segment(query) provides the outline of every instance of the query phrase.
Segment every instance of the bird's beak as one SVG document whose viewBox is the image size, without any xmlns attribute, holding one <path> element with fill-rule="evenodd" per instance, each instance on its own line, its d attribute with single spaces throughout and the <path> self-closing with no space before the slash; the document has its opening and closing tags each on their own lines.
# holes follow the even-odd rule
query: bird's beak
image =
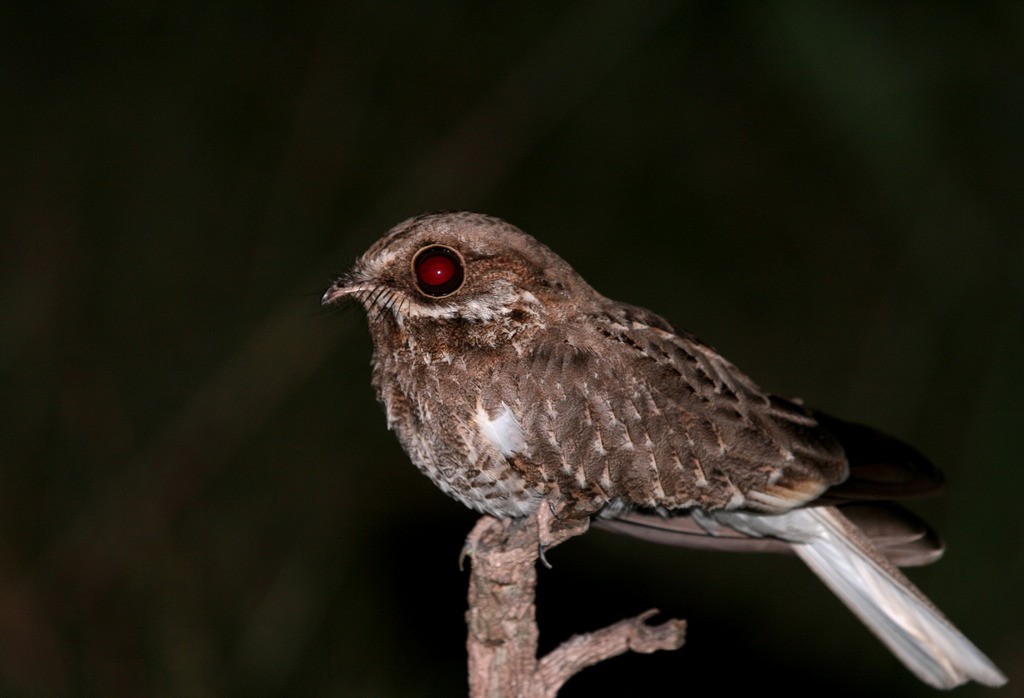
<svg viewBox="0 0 1024 698">
<path fill-rule="evenodd" d="M 353 289 L 345 284 L 343 279 L 339 279 L 329 287 L 323 295 L 321 299 L 321 305 L 326 305 L 331 304 L 352 292 Z"/>
<path fill-rule="evenodd" d="M 347 296 L 373 290 L 377 286 L 362 275 L 359 271 L 354 270 L 341 276 L 326 290 L 321 299 L 321 305 L 327 305 L 332 304 Z"/>
</svg>

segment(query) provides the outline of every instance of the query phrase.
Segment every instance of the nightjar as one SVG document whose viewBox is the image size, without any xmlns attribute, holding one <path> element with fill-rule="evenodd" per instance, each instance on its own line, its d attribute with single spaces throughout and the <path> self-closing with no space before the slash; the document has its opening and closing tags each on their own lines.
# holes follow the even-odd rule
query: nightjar
<svg viewBox="0 0 1024 698">
<path fill-rule="evenodd" d="M 947 689 L 970 680 L 996 686 L 1006 682 L 1000 671 L 930 603 L 895 566 L 929 563 L 941 554 L 941 545 L 929 528 L 899 506 L 878 502 L 940 490 L 943 478 L 925 458 L 909 446 L 866 427 L 844 422 L 766 392 L 709 346 L 648 310 L 604 298 L 548 247 L 503 220 L 467 212 L 422 215 L 399 224 L 374 245 L 323 295 L 323 304 L 353 297 L 367 310 L 373 346 L 373 384 L 391 427 L 414 464 L 445 492 L 472 509 L 499 517 L 522 517 L 545 505 L 562 520 L 592 517 L 596 525 L 643 538 L 685 547 L 795 552 L 920 680 Z"/>
</svg>

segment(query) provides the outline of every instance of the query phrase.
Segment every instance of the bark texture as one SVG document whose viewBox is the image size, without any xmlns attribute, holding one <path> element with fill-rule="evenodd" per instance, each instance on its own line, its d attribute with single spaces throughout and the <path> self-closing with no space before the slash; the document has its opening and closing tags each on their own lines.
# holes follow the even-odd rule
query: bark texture
<svg viewBox="0 0 1024 698">
<path fill-rule="evenodd" d="M 645 653 L 678 649 L 685 641 L 685 621 L 672 619 L 657 625 L 648 625 L 647 620 L 658 612 L 654 609 L 596 631 L 573 636 L 543 658 L 536 657 L 539 633 L 536 621 L 535 593 L 537 580 L 536 561 L 543 558 L 543 551 L 587 530 L 586 521 L 575 527 L 558 526 L 543 505 L 538 514 L 522 519 L 498 519 L 488 516 L 482 517 L 467 538 L 464 555 L 472 558 L 467 617 L 470 697 L 475 698 L 548 698 L 554 696 L 567 680 L 586 667 L 629 651 Z"/>
</svg>

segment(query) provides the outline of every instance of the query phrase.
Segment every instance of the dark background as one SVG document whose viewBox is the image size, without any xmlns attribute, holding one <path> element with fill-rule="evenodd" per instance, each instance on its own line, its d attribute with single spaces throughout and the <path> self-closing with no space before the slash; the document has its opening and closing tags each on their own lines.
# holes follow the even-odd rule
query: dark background
<svg viewBox="0 0 1024 698">
<path fill-rule="evenodd" d="M 5 3 L 0 10 L 0 692 L 6 695 L 284 695 L 433 696 L 464 693 L 464 575 L 457 555 L 474 516 L 439 493 L 411 467 L 386 427 L 369 385 L 369 344 L 361 313 L 322 312 L 316 303 L 328 282 L 392 224 L 421 211 L 468 207 L 504 217 L 551 245 L 606 295 L 650 307 L 709 341 L 766 387 L 907 438 L 949 474 L 950 494 L 916 507 L 943 531 L 950 549 L 941 564 L 910 572 L 924 590 L 1012 679 L 1001 693 L 970 687 L 957 696 L 1024 695 L 1024 399 L 1024 11 L 1018 3 L 573 2 L 277 3 Z M 552 552 L 540 579 L 540 615 L 545 646 L 654 606 L 690 620 L 689 644 L 678 652 L 614 659 L 573 678 L 563 695 L 648 694 L 935 695 L 911 676 L 795 559 L 673 551 L 596 532 Z"/>
</svg>

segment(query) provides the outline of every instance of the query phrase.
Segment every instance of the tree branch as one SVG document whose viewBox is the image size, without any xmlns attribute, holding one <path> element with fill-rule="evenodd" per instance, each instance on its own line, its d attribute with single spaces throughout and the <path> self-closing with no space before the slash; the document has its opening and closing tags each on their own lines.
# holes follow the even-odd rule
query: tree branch
<svg viewBox="0 0 1024 698">
<path fill-rule="evenodd" d="M 535 605 L 536 561 L 543 558 L 543 551 L 588 530 L 588 520 L 568 524 L 554 518 L 547 506 L 541 506 L 536 514 L 523 519 L 501 520 L 488 516 L 482 517 L 467 538 L 462 554 L 472 557 L 467 618 L 470 697 L 475 698 L 552 698 L 567 680 L 586 667 L 629 651 L 648 653 L 681 648 L 685 638 L 685 621 L 672 619 L 654 627 L 645 622 L 658 611 L 652 610 L 593 632 L 573 636 L 542 659 L 537 658 L 538 631 Z"/>
</svg>

